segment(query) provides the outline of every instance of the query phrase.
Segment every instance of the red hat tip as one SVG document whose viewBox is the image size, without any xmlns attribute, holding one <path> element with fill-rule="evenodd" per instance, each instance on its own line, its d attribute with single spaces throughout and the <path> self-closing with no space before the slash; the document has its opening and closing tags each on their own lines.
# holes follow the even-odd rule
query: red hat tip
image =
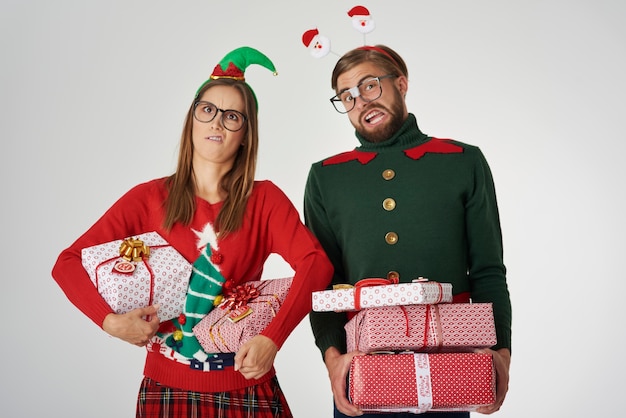
<svg viewBox="0 0 626 418">
<path fill-rule="evenodd" d="M 369 10 L 363 6 L 359 5 L 354 7 L 348 11 L 348 16 L 352 17 L 356 15 L 361 16 L 366 16 L 370 15 Z"/>
<path fill-rule="evenodd" d="M 316 29 L 310 29 L 305 32 L 302 36 L 302 41 L 304 45 L 308 47 L 310 44 L 313 38 L 319 34 L 319 31 Z"/>
</svg>

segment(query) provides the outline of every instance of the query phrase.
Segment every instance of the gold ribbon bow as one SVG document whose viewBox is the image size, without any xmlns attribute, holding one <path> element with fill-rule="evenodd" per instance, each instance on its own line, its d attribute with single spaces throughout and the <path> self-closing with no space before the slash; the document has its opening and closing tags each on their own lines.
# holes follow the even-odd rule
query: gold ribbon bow
<svg viewBox="0 0 626 418">
<path fill-rule="evenodd" d="M 129 261 L 140 261 L 150 256 L 150 248 L 141 240 L 133 238 L 129 238 L 124 240 L 120 246 L 120 256 L 125 259 Z"/>
</svg>

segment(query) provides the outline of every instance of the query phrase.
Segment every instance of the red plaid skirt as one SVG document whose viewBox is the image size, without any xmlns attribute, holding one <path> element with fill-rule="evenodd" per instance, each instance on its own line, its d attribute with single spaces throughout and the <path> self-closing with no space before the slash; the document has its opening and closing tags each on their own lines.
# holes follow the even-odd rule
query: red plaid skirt
<svg viewBox="0 0 626 418">
<path fill-rule="evenodd" d="M 166 387 L 145 376 L 138 395 L 136 418 L 281 418 L 289 418 L 293 417 L 281 388 L 275 375 L 273 378 L 261 384 L 227 392 L 207 393 L 188 391 Z"/>
</svg>

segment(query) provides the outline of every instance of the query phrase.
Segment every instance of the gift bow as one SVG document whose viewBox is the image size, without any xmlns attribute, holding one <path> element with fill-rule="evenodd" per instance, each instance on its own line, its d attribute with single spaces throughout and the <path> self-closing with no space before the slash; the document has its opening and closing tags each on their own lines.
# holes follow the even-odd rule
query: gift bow
<svg viewBox="0 0 626 418">
<path fill-rule="evenodd" d="M 245 284 L 237 286 L 228 293 L 220 306 L 223 309 L 228 309 L 233 310 L 241 308 L 242 306 L 246 306 L 249 301 L 254 299 L 260 296 L 260 291 L 253 285 L 249 283 L 245 283 Z"/>
<path fill-rule="evenodd" d="M 142 240 L 133 238 L 127 238 L 121 243 L 119 252 L 121 257 L 129 261 L 140 261 L 150 256 L 150 247 L 145 244 Z"/>
</svg>

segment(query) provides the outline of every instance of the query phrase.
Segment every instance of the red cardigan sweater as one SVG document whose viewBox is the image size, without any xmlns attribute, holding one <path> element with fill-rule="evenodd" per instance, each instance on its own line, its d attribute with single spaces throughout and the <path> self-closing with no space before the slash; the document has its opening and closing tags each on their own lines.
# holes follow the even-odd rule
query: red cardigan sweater
<svg viewBox="0 0 626 418">
<path fill-rule="evenodd" d="M 224 277 L 237 283 L 261 279 L 264 263 L 271 253 L 279 254 L 295 271 L 291 289 L 279 312 L 262 334 L 271 339 L 280 348 L 293 330 L 311 309 L 311 292 L 324 289 L 331 281 L 332 266 L 317 240 L 303 224 L 297 211 L 285 194 L 270 181 L 256 181 L 247 205 L 242 229 L 219 241 L 220 253 L 224 256 L 219 268 Z M 200 254 L 197 232 L 202 230 L 207 223 L 213 224 L 222 204 L 211 204 L 199 198 L 193 220 L 187 227 L 177 223 L 169 233 L 163 229 L 164 203 L 167 193 L 165 179 L 161 178 L 134 187 L 119 199 L 100 219 L 68 248 L 61 253 L 52 271 L 52 275 L 72 303 L 100 327 L 107 315 L 113 311 L 99 294 L 82 266 L 81 250 L 86 247 L 154 231 L 161 235 L 192 264 Z M 253 385 L 268 380 L 276 374 L 274 369 L 259 379 L 246 379 L 232 368 L 208 372 L 193 370 L 187 365 L 178 363 L 159 353 L 148 351 L 144 371 L 145 375 L 167 386 L 202 392 L 221 392 Z"/>
</svg>

